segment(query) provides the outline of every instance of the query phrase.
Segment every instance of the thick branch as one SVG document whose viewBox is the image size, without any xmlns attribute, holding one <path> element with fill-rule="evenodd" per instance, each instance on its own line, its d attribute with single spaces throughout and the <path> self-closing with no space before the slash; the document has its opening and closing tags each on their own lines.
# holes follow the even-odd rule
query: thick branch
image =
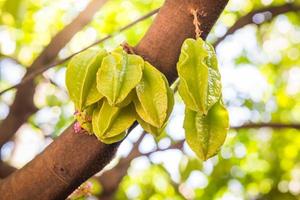
<svg viewBox="0 0 300 200">
<path fill-rule="evenodd" d="M 181 1 L 186 3 L 177 4 L 177 1 L 172 1 L 168 1 L 169 7 L 163 7 L 161 11 L 160 10 L 161 15 L 157 16 L 154 23 L 146 34 L 145 36 L 135 49 L 135 52 L 142 56 L 147 60 L 152 61 L 152 64 L 162 71 L 167 77 L 169 81 L 173 82 L 177 78 L 176 66 L 182 43 L 186 38 L 195 37 L 195 29 L 192 22 L 193 18 L 191 14 L 191 9 L 198 9 L 198 12 L 203 16 L 200 18 L 202 35 L 200 36 L 205 39 L 215 22 L 219 16 L 221 9 L 222 11 L 229 0 L 205 0 L 199 1 L 191 0 Z M 160 42 L 155 42 L 152 38 L 160 37 Z"/>
<path fill-rule="evenodd" d="M 294 4 L 292 4 L 288 3 L 280 6 L 274 6 L 266 7 L 262 9 L 254 10 L 246 15 L 242 17 L 231 27 L 228 30 L 224 35 L 224 36 L 218 39 L 214 44 L 215 47 L 229 35 L 234 33 L 237 30 L 241 28 L 246 25 L 254 23 L 253 20 L 253 16 L 256 14 L 264 14 L 266 19 L 259 24 L 266 22 L 266 21 L 270 21 L 275 17 L 280 14 L 283 14 L 287 12 L 298 12 L 300 9 L 300 7 Z M 1 95 L 10 90 L 17 88 L 36 77 L 38 75 L 39 75 L 46 70 L 52 67 L 56 66 L 65 62 L 75 55 L 78 54 L 76 53 L 65 59 L 55 62 L 47 66 L 43 67 L 43 69 L 35 70 L 34 71 L 24 82 L 24 80 L 19 84 L 15 85 L 11 87 L 1 91 L 0 94 Z M 120 32 L 129 28 L 140 21 L 145 19 L 149 17 L 158 12 L 158 8 L 157 10 L 154 10 L 141 18 L 126 26 L 119 30 L 119 32 Z M 100 43 L 103 41 L 112 37 L 112 35 L 108 35 L 110 36 L 105 37 L 90 45 L 88 46 L 90 47 Z M 266 13 L 272 14 L 271 16 Z"/>
<path fill-rule="evenodd" d="M 57 56 L 60 50 L 70 41 L 72 37 L 86 25 L 90 22 L 93 16 L 96 12 L 107 0 L 93 0 L 74 20 L 61 31 L 55 35 L 49 44 L 35 60 L 30 67 L 23 79 L 30 75 L 32 71 L 42 67 L 52 62 Z M 34 94 L 35 90 L 35 84 L 32 79 L 25 84 L 18 88 L 13 104 L 10 107 L 10 111 L 8 116 L 3 121 L 0 125 L 0 149 L 2 145 L 10 139 L 23 123 L 27 121 L 28 117 L 37 111 L 37 109 L 34 104 L 33 99 Z"/>
<path fill-rule="evenodd" d="M 263 14 L 265 15 L 265 19 L 259 24 L 266 22 L 266 21 L 270 21 L 275 17 L 280 14 L 283 14 L 287 12 L 298 12 L 300 9 L 300 7 L 294 4 L 292 4 L 288 3 L 280 6 L 274 6 L 266 7 L 262 9 L 254 10 L 246 15 L 242 17 L 237 21 L 236 21 L 234 25 L 230 27 L 224 35 L 224 36 L 218 39 L 214 44 L 215 47 L 229 35 L 232 34 L 237 30 L 241 28 L 246 25 L 254 23 L 253 20 L 253 16 L 256 14 Z M 76 53 L 63 60 L 58 61 L 53 63 L 38 70 L 34 70 L 34 72 L 28 77 L 20 83 L 11 87 L 1 91 L 0 94 L 1 95 L 10 90 L 17 88 L 36 77 L 38 75 L 39 75 L 46 70 L 52 67 L 56 66 L 65 62 L 75 55 L 82 51 L 80 51 Z M 129 28 L 140 21 L 145 19 L 149 17 L 158 12 L 158 9 L 156 9 L 135 21 L 119 30 L 118 32 L 120 32 Z M 102 42 L 103 41 L 112 37 L 112 35 L 108 35 L 108 36 L 103 38 L 92 44 L 87 47 L 89 47 L 93 46 Z M 268 11 L 271 15 L 266 14 Z"/>
<path fill-rule="evenodd" d="M 23 199 L 64 199 L 76 188 L 84 181 L 95 173 L 101 170 L 113 157 L 117 148 L 118 144 L 108 145 L 101 144 L 94 136 L 89 136 L 85 134 L 75 134 L 71 128 L 68 129 L 38 156 L 23 168 L 10 176 L 0 183 L 0 191 L 2 198 L 18 200 Z M 167 0 L 158 15 L 148 32 L 136 48 L 135 51 L 151 63 L 158 67 L 162 72 L 166 74 L 170 81 L 174 80 L 177 76 L 176 69 L 176 64 L 182 43 L 186 38 L 194 36 L 194 29 L 190 12 L 191 8 L 198 9 L 200 13 L 205 13 L 206 17 L 202 19 L 201 28 L 203 32 L 202 37 L 205 38 L 211 29 L 215 22 L 227 3 L 227 0 Z"/>
<path fill-rule="evenodd" d="M 101 194 L 101 199 L 112 199 L 114 194 L 118 188 L 119 184 L 124 176 L 125 176 L 132 160 L 140 156 L 147 156 L 160 150 L 153 151 L 146 154 L 142 154 L 138 149 L 143 137 L 142 137 L 135 143 L 134 147 L 128 156 L 121 159 L 115 167 L 105 172 L 98 177 L 98 179 L 101 183 L 103 188 L 103 192 Z M 263 128 L 282 129 L 286 129 L 290 128 L 295 129 L 300 129 L 300 124 L 294 124 L 272 123 L 253 123 L 249 124 L 245 124 L 240 126 L 234 126 L 230 129 L 238 130 L 242 129 L 257 128 Z M 5 178 L 16 170 L 15 168 L 3 162 L 0 165 L 0 178 Z M 172 144 L 168 149 L 181 149 L 184 141 L 180 141 L 180 142 Z"/>
<path fill-rule="evenodd" d="M 225 34 L 214 43 L 214 46 L 216 46 L 222 41 L 229 35 L 234 33 L 237 30 L 249 24 L 253 24 L 254 22 L 253 17 L 258 14 L 263 14 L 264 16 L 264 20 L 259 24 L 266 22 L 266 21 L 270 21 L 275 17 L 281 14 L 283 14 L 289 12 L 299 12 L 300 10 L 300 6 L 291 3 L 287 3 L 279 6 L 273 6 L 265 7 L 261 9 L 254 10 L 249 13 L 246 15 L 238 19 L 234 24 L 234 25 L 229 28 Z"/>
<path fill-rule="evenodd" d="M 68 196 L 65 194 L 63 198 L 60 193 L 65 193 L 66 190 L 71 191 L 78 187 L 78 183 L 82 182 L 101 169 L 111 160 L 111 154 L 114 154 L 118 144 L 110 145 L 105 145 L 97 141 L 94 136 L 90 136 L 83 133 L 74 134 L 72 127 L 70 127 L 60 136 L 58 142 L 54 142 L 40 155 L 22 169 L 17 171 L 2 182 L 0 182 L 0 192 L 3 199 L 60 199 L 64 199 Z"/>
<path fill-rule="evenodd" d="M 16 168 L 15 168 L 4 162 L 1 162 L 0 160 L 0 179 L 6 178 L 8 176 L 14 172 L 15 172 Z"/>
</svg>

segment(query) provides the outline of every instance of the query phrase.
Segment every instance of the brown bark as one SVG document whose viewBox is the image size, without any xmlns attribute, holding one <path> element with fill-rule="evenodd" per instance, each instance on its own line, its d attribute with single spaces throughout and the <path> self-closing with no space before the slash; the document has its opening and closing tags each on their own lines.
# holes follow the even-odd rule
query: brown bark
<svg viewBox="0 0 300 200">
<path fill-rule="evenodd" d="M 117 165 L 112 169 L 107 171 L 102 174 L 97 178 L 101 183 L 103 188 L 103 192 L 101 195 L 101 199 L 110 199 L 118 187 L 119 183 L 126 174 L 131 161 L 135 158 L 142 156 L 148 156 L 148 154 L 144 154 L 140 153 L 138 149 L 141 139 L 134 144 L 135 145 L 130 154 L 126 157 L 121 159 Z M 245 125 L 231 127 L 231 129 L 236 130 L 254 128 L 252 129 L 259 128 L 283 129 L 300 129 L 300 124 L 292 124 L 272 123 L 253 123 L 249 124 L 243 124 Z M 0 162 L 0 179 L 5 178 L 17 170 L 17 169 L 7 164 L 8 163 Z M 182 146 L 184 141 L 180 141 L 172 145 L 167 149 L 180 149 Z M 149 154 L 156 152 L 157 151 L 151 152 Z"/>
<path fill-rule="evenodd" d="M 0 146 L 2 146 L 3 142 L 6 142 L 23 123 L 23 122 L 27 120 L 28 116 L 29 116 L 36 111 L 35 107 L 31 104 L 32 102 L 27 103 L 26 100 L 24 104 L 23 102 L 21 109 L 18 105 L 22 105 L 18 102 L 16 102 L 14 106 L 11 106 L 11 116 L 7 117 L 6 120 L 1 123 L 6 125 L 0 125 L 0 133 L 2 133 L 0 136 Z M 226 38 L 225 37 L 233 33 L 237 30 L 241 28 L 246 25 L 253 23 L 252 19 L 255 14 L 261 13 L 268 12 L 272 13 L 272 18 L 280 14 L 287 13 L 285 12 L 290 12 L 299 11 L 300 7 L 296 5 L 292 4 L 283 4 L 285 5 L 267 7 L 262 9 L 255 10 L 240 18 L 233 26 L 229 28 L 225 35 L 217 40 L 214 44 L 214 46 L 216 46 L 222 41 Z M 17 116 L 13 116 L 13 114 L 17 112 L 18 110 L 19 112 Z M 26 107 L 26 110 L 23 110 L 22 107 Z M 15 102 L 16 101 L 21 98 L 16 98 Z M 30 106 L 22 106 L 24 105 L 32 105 Z M 21 89 L 19 90 L 24 90 L 25 92 L 25 89 Z M 18 96 L 22 96 L 24 95 L 20 95 Z M 267 19 L 270 20 L 272 19 Z M 31 95 L 26 95 L 29 96 Z M 30 114 L 25 114 L 28 113 Z"/>
<path fill-rule="evenodd" d="M 0 183 L 0 193 L 2 198 L 18 200 L 25 199 L 64 199 L 77 187 L 84 181 L 95 173 L 101 170 L 113 157 L 119 144 L 105 145 L 96 140 L 95 136 L 89 136 L 85 134 L 75 134 L 70 126 L 57 140 L 56 140 L 38 156 L 24 167 L 7 178 Z M 209 32 L 228 1 L 226 0 L 167 0 L 158 15 L 148 32 L 136 48 L 135 51 L 151 63 L 158 67 L 168 77 L 171 83 L 177 77 L 176 68 L 176 64 L 183 41 L 189 37 L 194 37 L 194 28 L 192 22 L 193 17 L 190 13 L 190 9 L 198 9 L 199 13 L 203 13 L 207 15 L 201 18 L 201 23 L 202 37 L 205 38 Z"/>
<path fill-rule="evenodd" d="M 142 156 L 142 154 L 138 151 L 138 147 L 139 143 L 137 142 L 128 157 L 121 159 L 117 166 L 111 170 L 108 171 L 102 174 L 98 179 L 103 186 L 103 192 L 100 197 L 102 199 L 113 199 L 113 196 L 118 187 L 119 183 L 126 174 L 132 160 L 137 157 Z M 237 30 L 249 24 L 254 23 L 252 19 L 255 14 L 261 13 L 268 12 L 272 13 L 272 17 L 263 22 L 271 21 L 275 16 L 289 12 L 298 12 L 300 9 L 300 7 L 294 4 L 285 4 L 278 6 L 271 6 L 256 10 L 252 11 L 246 15 L 240 18 L 233 26 L 229 28 L 225 35 L 216 42 L 214 45 L 215 47 L 229 35 L 233 33 Z M 231 129 L 240 130 L 238 129 L 257 128 L 262 128 L 267 127 L 265 128 L 280 129 L 287 128 L 300 129 L 300 124 L 292 124 L 270 123 L 259 123 L 255 124 L 245 124 L 241 126 L 231 127 Z M 178 146 L 179 149 L 183 145 L 183 141 L 181 141 L 173 146 Z M 114 177 L 111 179 L 108 177 Z"/>
<path fill-rule="evenodd" d="M 4 162 L 1 162 L 0 160 L 0 179 L 6 178 L 8 176 L 17 170 L 17 169 Z"/>
<path fill-rule="evenodd" d="M 23 79 L 25 79 L 33 71 L 38 68 L 40 68 L 51 63 L 57 56 L 60 50 L 70 41 L 72 37 L 86 25 L 90 22 L 93 16 L 96 12 L 107 0 L 93 0 L 74 20 L 61 31 L 55 35 L 49 44 L 35 60 L 29 68 L 26 74 Z M 34 94 L 35 90 L 35 84 L 33 79 L 18 88 L 13 104 L 10 107 L 10 111 L 8 116 L 4 119 L 0 125 L 0 148 L 10 139 L 23 123 L 27 121 L 28 117 L 37 111 L 37 109 L 34 104 L 33 99 Z"/>
<path fill-rule="evenodd" d="M 119 144 L 107 145 L 101 143 L 93 136 L 82 133 L 74 133 L 72 127 L 69 127 L 59 138 L 58 140 L 49 145 L 45 151 L 20 170 L 17 171 L 6 179 L 0 182 L 0 190 L 1 198 L 6 199 L 37 199 L 65 199 L 69 193 L 75 189 L 81 183 L 104 167 L 112 158 Z"/>
<path fill-rule="evenodd" d="M 270 122 L 266 123 L 247 123 L 240 126 L 233 126 L 229 128 L 233 130 L 248 129 L 252 129 L 250 128 L 257 129 L 261 128 L 282 129 L 300 129 L 300 124 L 296 123 L 289 124 L 281 123 Z M 13 172 L 17 170 L 17 169 L 4 162 L 0 162 L 0 178 L 5 178 Z M 140 144 L 140 140 L 133 145 L 135 145 L 129 156 L 125 158 L 120 160 L 120 165 L 124 166 L 123 163 L 125 162 L 129 162 L 133 159 L 139 156 L 145 155 L 138 152 L 138 145 Z M 107 183 L 112 185 L 114 184 L 109 181 L 105 181 L 106 178 L 102 178 L 102 176 L 98 179 L 103 183 L 105 188 Z M 123 168 L 119 167 L 119 163 L 115 169 L 114 167 L 111 171 L 113 172 L 109 172 L 102 174 L 114 173 L 116 173 L 112 171 L 117 170 Z M 171 148 L 180 148 L 180 143 L 178 143 L 171 146 L 169 147 Z M 107 187 L 110 188 L 110 186 Z M 149 152 L 152 153 L 154 152 Z"/>
<path fill-rule="evenodd" d="M 199 19 L 201 24 L 202 38 L 206 38 L 209 32 L 227 3 L 228 0 L 198 0 L 172 1 L 167 1 L 168 6 L 162 7 L 157 17 L 147 33 L 135 49 L 135 52 L 143 57 L 144 59 L 149 61 L 167 76 L 168 80 L 172 82 L 177 78 L 176 65 L 182 44 L 185 39 L 191 37 L 195 37 L 195 29 L 192 22 L 193 18 L 191 14 L 191 9 L 198 9 L 198 11 L 201 15 Z"/>
<path fill-rule="evenodd" d="M 292 4 L 283 4 L 285 5 L 275 6 L 265 7 L 265 8 L 252 11 L 246 15 L 241 17 L 233 26 L 229 28 L 224 37 L 218 39 L 218 42 L 214 43 L 214 47 L 215 46 L 221 42 L 229 35 L 233 33 L 237 30 L 241 28 L 242 28 L 242 24 L 246 25 L 251 24 L 253 23 L 252 18 L 253 17 L 248 17 L 254 15 L 258 13 L 265 12 L 267 11 L 272 13 L 272 19 L 277 16 L 277 15 L 286 13 L 287 12 L 298 12 L 300 9 L 300 7 L 296 5 Z M 248 124 L 236 127 L 230 127 L 233 129 L 257 128 L 267 127 L 272 128 L 289 128 L 300 129 L 300 125 L 298 124 L 286 124 L 276 123 L 278 124 L 271 123 L 267 123 L 263 124 L 257 123 L 259 124 Z M 0 174 L 0 178 L 4 178 L 8 176 L 11 172 L 15 170 L 15 168 L 11 167 L 4 163 L 0 163 Z M 157 12 L 157 10 L 154 10 L 154 11 L 139 19 L 133 22 L 133 24 L 135 24 L 140 21 L 147 17 L 148 17 L 148 15 L 152 16 L 152 14 Z M 4 55 L 0 55 L 0 57 L 2 57 L 14 60 L 15 62 L 20 63 L 14 58 Z M 2 169 L 6 169 L 6 167 L 12 168 L 10 169 L 12 170 L 1 170 Z M 119 31 L 121 31 L 125 29 L 129 26 L 126 26 Z M 113 169 L 113 171 L 118 170 L 118 167 L 117 169 Z M 239 22 L 243 20 L 243 23 Z M 101 177 L 100 180 L 104 180 Z M 268 21 L 271 20 L 271 19 L 268 19 Z M 131 23 L 130 26 L 131 28 Z M 235 25 L 238 24 L 240 25 Z M 10 173 L 5 173 L 8 172 Z"/>
</svg>

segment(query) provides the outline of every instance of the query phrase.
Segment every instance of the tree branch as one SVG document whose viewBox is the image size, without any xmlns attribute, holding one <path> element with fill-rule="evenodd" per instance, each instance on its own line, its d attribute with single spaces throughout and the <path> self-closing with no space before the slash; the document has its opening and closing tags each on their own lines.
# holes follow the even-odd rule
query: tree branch
<svg viewBox="0 0 300 200">
<path fill-rule="evenodd" d="M 274 6 L 266 7 L 261 9 L 255 10 L 240 18 L 239 19 L 234 25 L 229 28 L 225 34 L 214 43 L 214 46 L 216 46 L 225 39 L 228 35 L 232 34 L 237 30 L 249 24 L 255 23 L 253 21 L 253 16 L 256 14 L 266 14 L 266 12 L 270 12 L 272 15 L 270 19 L 270 17 L 266 17 L 266 18 L 262 23 L 267 22 L 265 21 L 270 21 L 275 17 L 281 14 L 283 14 L 289 12 L 297 12 L 300 10 L 300 6 L 296 5 L 292 3 L 288 3 L 280 6 Z M 70 58 L 86 49 L 86 48 L 74 54 L 73 54 L 67 58 L 53 63 L 38 70 L 36 70 L 28 77 L 20 83 L 4 90 L 0 92 L 0 96 L 1 95 L 10 90 L 17 88 L 36 77 L 38 75 L 42 73 L 48 69 L 63 63 L 70 59 Z M 124 27 L 118 31 L 116 32 L 121 32 L 129 28 L 139 22 L 157 13 L 159 9 L 157 9 L 152 11 L 146 15 L 130 24 Z M 114 35 L 108 35 L 108 36 L 100 40 L 99 40 L 92 44 L 87 47 L 88 48 L 95 45 L 100 43 L 112 37 Z"/>
<path fill-rule="evenodd" d="M 300 10 L 300 6 L 297 5 L 292 3 L 289 3 L 278 6 L 273 6 L 265 7 L 261 9 L 254 10 L 249 13 L 246 15 L 240 18 L 235 22 L 233 26 L 231 26 L 223 36 L 217 40 L 214 44 L 215 47 L 229 35 L 234 33 L 237 30 L 249 24 L 254 24 L 253 17 L 258 14 L 262 14 L 264 15 L 264 19 L 260 24 L 265 22 L 270 21 L 277 16 L 288 12 L 299 12 Z"/>
<path fill-rule="evenodd" d="M 171 145 L 171 146 L 164 150 L 158 149 L 145 154 L 141 153 L 138 149 L 143 137 L 141 137 L 134 145 L 134 147 L 131 152 L 127 157 L 121 159 L 117 165 L 112 169 L 105 172 L 98 177 L 98 179 L 103 187 L 103 191 L 99 197 L 103 200 L 109 200 L 113 199 L 113 197 L 118 188 L 121 181 L 126 174 L 132 160 L 138 157 L 143 156 L 148 156 L 159 151 L 163 151 L 173 149 L 182 149 L 184 142 L 184 140 L 178 142 Z M 289 128 L 296 129 L 300 129 L 300 124 L 292 124 L 272 123 L 255 123 L 251 124 L 246 124 L 239 126 L 231 127 L 231 129 L 238 130 L 242 129 L 257 128 L 263 128 L 282 129 Z"/>
<path fill-rule="evenodd" d="M 139 146 L 143 138 L 143 135 L 134 145 L 134 147 L 128 156 L 121 159 L 120 160 L 118 164 L 113 168 L 112 169 L 105 172 L 98 177 L 98 179 L 102 186 L 103 191 L 102 192 L 99 197 L 102 200 L 112 200 L 115 194 L 115 193 L 118 189 L 121 182 L 123 178 L 127 173 L 128 169 L 130 166 L 131 161 L 141 156 L 150 156 L 150 155 L 159 151 L 162 151 L 174 149 L 181 149 L 183 145 L 183 142 L 180 142 L 172 144 L 169 148 L 165 149 L 159 149 L 146 153 L 141 153 L 139 150 Z"/>
<path fill-rule="evenodd" d="M 39 67 L 39 68 L 34 70 L 19 83 L 3 90 L 0 92 L 0 96 L 1 95 L 13 89 L 17 89 L 22 86 L 29 82 L 47 70 L 51 68 L 59 65 L 64 63 L 70 59 L 74 56 L 93 46 L 97 45 L 113 37 L 115 35 L 114 34 L 122 32 L 130 28 L 140 22 L 156 14 L 159 10 L 159 8 L 152 11 L 132 22 L 121 28 L 114 33 L 106 36 L 89 45 L 85 48 L 71 55 L 64 59 L 52 62 L 51 64 Z"/>
<path fill-rule="evenodd" d="M 92 0 L 90 4 L 68 25 L 61 31 L 55 35 L 49 44 L 35 60 L 29 68 L 23 80 L 27 78 L 33 71 L 38 69 L 52 62 L 57 56 L 60 50 L 70 41 L 72 37 L 86 25 L 90 22 L 93 16 L 96 12 L 107 0 Z M 33 99 L 34 94 L 35 90 L 35 84 L 32 78 L 25 84 L 19 87 L 18 89 L 13 103 L 10 107 L 10 111 L 8 116 L 4 119 L 0 125 L 0 148 L 10 139 L 23 123 L 27 121 L 28 117 L 37 111 L 37 109 L 34 104 Z"/>
<path fill-rule="evenodd" d="M 237 30 L 249 24 L 255 23 L 253 21 L 253 16 L 257 14 L 266 14 L 266 12 L 270 12 L 272 14 L 271 17 L 266 16 L 266 18 L 262 23 L 267 22 L 265 21 L 270 21 L 275 17 L 281 14 L 283 14 L 289 12 L 297 12 L 300 10 L 300 6 L 296 5 L 292 3 L 288 3 L 280 6 L 274 6 L 266 7 L 261 9 L 255 10 L 240 18 L 239 19 L 234 25 L 229 28 L 225 34 L 214 43 L 214 46 L 216 46 L 225 39 L 228 35 L 232 34 Z M 31 80 L 42 73 L 48 69 L 58 65 L 62 64 L 71 58 L 75 55 L 81 52 L 86 49 L 86 48 L 62 60 L 54 62 L 48 66 L 44 66 L 42 69 L 36 70 L 32 73 L 24 80 L 20 83 L 4 90 L 0 92 L 0 96 L 1 95 L 8 91 L 19 87 Z M 118 31 L 116 32 L 121 32 L 129 28 L 139 22 L 157 13 L 159 9 L 156 9 L 147 14 L 141 18 L 126 26 L 122 28 Z M 112 37 L 113 36 L 112 34 L 103 38 L 88 46 L 87 48 L 91 48 L 90 47 L 100 43 Z"/>
<path fill-rule="evenodd" d="M 122 179 L 126 174 L 132 160 L 138 157 L 143 156 L 148 156 L 155 152 L 173 149 L 181 149 L 184 141 L 180 141 L 171 145 L 169 148 L 162 150 L 160 149 L 152 151 L 148 153 L 144 154 L 139 151 L 139 146 L 143 138 L 145 133 L 144 133 L 134 145 L 134 146 L 130 153 L 127 157 L 121 158 L 117 165 L 113 168 L 105 172 L 98 177 L 97 178 L 103 187 L 103 191 L 99 197 L 106 200 L 111 199 L 118 188 L 118 186 Z M 245 124 L 240 126 L 234 126 L 230 128 L 236 130 L 255 128 L 263 128 L 282 129 L 286 129 L 290 128 L 295 129 L 300 129 L 300 124 L 295 123 L 295 124 L 271 123 L 253 123 L 249 124 Z M 17 169 L 3 162 L 0 165 L 0 178 L 5 178 Z"/>
<path fill-rule="evenodd" d="M 134 145 L 134 146 L 130 153 L 127 157 L 121 158 L 116 166 L 110 170 L 106 171 L 100 175 L 97 179 L 101 184 L 102 186 L 102 191 L 99 197 L 99 198 L 103 200 L 107 200 L 112 199 L 115 192 L 116 192 L 121 181 L 126 174 L 132 160 L 142 155 L 139 150 L 139 146 L 142 141 L 144 137 L 145 133 L 143 133 L 143 134 Z"/>
<path fill-rule="evenodd" d="M 70 127 L 38 156 L 24 167 L 5 179 L 0 184 L 0 192 L 3 199 L 12 199 L 16 200 L 23 199 L 64 199 L 85 180 L 103 168 L 113 157 L 119 144 L 105 145 L 98 141 L 94 136 L 90 136 L 86 134 L 76 134 L 71 127 Z M 228 2 L 227 0 L 166 0 L 165 4 L 160 10 L 158 15 L 153 24 L 144 37 L 135 49 L 136 53 L 143 56 L 147 60 L 163 72 L 171 82 L 177 77 L 176 66 L 181 46 L 185 39 L 194 36 L 194 27 L 192 23 L 192 15 L 189 13 L 191 8 L 198 9 L 201 13 L 205 13 L 206 17 L 202 19 L 201 31 L 203 31 L 202 37 L 205 39 L 210 30 Z"/>
<path fill-rule="evenodd" d="M 4 162 L 0 161 L 0 179 L 6 178 L 8 176 L 17 170 L 17 169 Z"/>
<path fill-rule="evenodd" d="M 0 59 L 7 59 L 11 60 L 17 64 L 22 65 L 22 64 L 19 60 L 12 56 L 8 55 L 7 55 L 0 53 Z"/>
<path fill-rule="evenodd" d="M 126 157 L 120 161 L 120 166 L 119 164 L 114 168 L 106 173 L 108 174 L 107 177 L 103 173 L 104 176 L 99 177 L 100 182 L 104 185 L 104 191 L 101 195 L 101 198 L 106 199 L 112 199 L 113 194 L 117 190 L 119 183 L 123 177 L 126 173 L 130 163 L 134 158 L 144 155 L 137 151 L 138 142 L 135 147 L 129 155 L 127 160 Z M 300 7 L 292 4 L 285 4 L 285 5 L 274 7 L 269 7 L 253 11 L 245 16 L 241 18 L 228 30 L 224 36 L 217 41 L 214 45 L 216 46 L 223 40 L 224 40 L 227 35 L 231 34 L 240 28 L 248 24 L 255 23 L 251 20 L 255 14 L 262 13 L 268 11 L 272 13 L 272 18 L 280 14 L 293 11 L 299 11 Z M 300 124 L 291 124 L 261 123 L 256 124 L 247 124 L 240 126 L 235 127 L 231 127 L 231 129 L 235 129 L 237 130 L 251 128 L 260 128 L 267 127 L 275 129 L 288 128 L 300 129 Z M 182 148 L 183 140 L 171 146 L 170 148 Z M 114 177 L 117 176 L 114 180 L 116 181 L 111 181 L 110 177 Z M 109 188 L 105 187 L 109 184 Z M 151 154 L 157 151 L 148 153 Z M 105 181 L 106 179 L 112 182 Z M 267 19 L 266 21 L 272 19 Z"/>
<path fill-rule="evenodd" d="M 27 114 L 28 115 L 17 113 L 18 114 L 16 117 L 10 116 L 11 115 L 16 114 L 16 112 L 22 109 L 16 106 L 18 105 L 16 101 L 15 106 L 11 106 L 11 109 L 13 109 L 18 110 L 13 112 L 11 111 L 10 114 L 0 125 L 0 148 L 4 143 L 10 139 L 22 124 L 26 121 L 28 120 L 26 119 L 36 111 L 35 107 L 30 111 L 29 109 L 25 110 Z M 99 44 L 113 37 L 114 33 L 109 35 L 99 40 L 80 51 L 64 59 L 59 61 L 55 61 L 52 63 L 48 65 L 41 66 L 33 70 L 23 78 L 21 82 L 18 84 L 8 88 L 0 92 L 0 96 L 6 92 L 16 88 L 18 89 L 22 87 L 28 83 L 32 82 L 35 77 L 39 75 L 43 72 L 52 67 L 62 64 L 71 58 L 75 55 L 97 44 Z M 157 13 L 159 9 L 156 9 L 123 27 L 116 32 L 121 32 L 126 30 L 130 28 L 141 21 L 150 17 Z M 2 128 L 3 129 L 5 129 L 3 134 Z M 18 104 L 24 106 L 24 104 Z M 5 126 L 1 124 L 6 124 L 6 126 Z M 14 100 L 17 101 L 17 98 Z"/>
<path fill-rule="evenodd" d="M 242 129 L 257 128 L 264 128 L 281 129 L 300 129 L 300 124 L 290 124 L 274 123 L 248 123 L 250 124 L 246 124 L 239 126 L 234 126 L 230 128 L 233 129 L 238 130 Z"/>
</svg>

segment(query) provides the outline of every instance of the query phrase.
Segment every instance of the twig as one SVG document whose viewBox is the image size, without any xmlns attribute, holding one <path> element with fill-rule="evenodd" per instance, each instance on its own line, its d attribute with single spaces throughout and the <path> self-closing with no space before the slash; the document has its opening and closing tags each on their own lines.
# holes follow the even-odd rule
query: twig
<svg viewBox="0 0 300 200">
<path fill-rule="evenodd" d="M 16 63 L 16 64 L 23 65 L 19 60 L 12 56 L 8 55 L 7 55 L 0 53 L 0 58 L 3 59 L 7 59 L 11 60 Z"/>
<path fill-rule="evenodd" d="M 42 73 L 51 68 L 64 63 L 70 59 L 74 56 L 91 47 L 101 43 L 111 38 L 117 33 L 123 32 L 124 31 L 130 28 L 136 24 L 152 16 L 158 12 L 159 10 L 159 8 L 158 8 L 141 17 L 125 26 L 118 30 L 116 33 L 110 34 L 103 38 L 98 40 L 85 48 L 71 55 L 64 59 L 57 61 L 56 61 L 51 64 L 44 66 L 33 71 L 28 75 L 19 83 L 3 90 L 0 92 L 0 96 L 1 95 L 13 89 L 14 89 L 18 88 Z"/>
<path fill-rule="evenodd" d="M 218 46 L 218 44 L 222 42 L 228 35 L 232 34 L 237 30 L 249 24 L 254 24 L 253 17 L 257 14 L 271 13 L 270 17 L 265 17 L 264 21 L 262 23 L 267 22 L 265 21 L 270 21 L 280 14 L 282 14 L 290 12 L 299 12 L 300 10 L 300 6 L 294 3 L 287 3 L 285 4 L 276 6 L 272 6 L 264 7 L 260 9 L 254 10 L 243 16 L 238 19 L 227 31 L 227 32 L 214 43 L 214 47 Z"/>
<path fill-rule="evenodd" d="M 274 123 L 270 122 L 272 123 L 252 123 L 246 124 L 239 126 L 234 126 L 230 128 L 233 129 L 238 130 L 242 129 L 259 128 L 265 128 L 282 129 L 289 129 L 287 128 L 296 129 L 300 129 L 300 124 L 288 124 L 278 123 Z"/>
</svg>

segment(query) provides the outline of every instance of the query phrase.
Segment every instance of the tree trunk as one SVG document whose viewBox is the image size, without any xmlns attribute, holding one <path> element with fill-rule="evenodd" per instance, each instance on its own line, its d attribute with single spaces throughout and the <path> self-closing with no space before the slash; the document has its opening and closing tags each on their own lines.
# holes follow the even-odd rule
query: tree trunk
<svg viewBox="0 0 300 200">
<path fill-rule="evenodd" d="M 101 144 L 95 137 L 82 133 L 75 134 L 71 126 L 66 131 L 38 156 L 24 167 L 5 179 L 0 184 L 0 190 L 1 198 L 6 199 L 21 200 L 36 199 L 34 200 L 44 199 L 51 200 L 55 199 L 59 200 L 64 199 L 83 182 L 91 176 L 102 169 L 114 156 L 119 143 L 110 145 Z M 174 81 L 177 76 L 176 69 L 176 64 L 183 41 L 187 38 L 196 36 L 194 35 L 193 17 L 190 12 L 191 9 L 197 9 L 203 15 L 200 17 L 202 37 L 205 38 L 229 0 L 167 0 L 146 35 L 134 49 L 136 53 L 142 56 L 159 69 L 167 76 L 170 82 Z"/>
</svg>

